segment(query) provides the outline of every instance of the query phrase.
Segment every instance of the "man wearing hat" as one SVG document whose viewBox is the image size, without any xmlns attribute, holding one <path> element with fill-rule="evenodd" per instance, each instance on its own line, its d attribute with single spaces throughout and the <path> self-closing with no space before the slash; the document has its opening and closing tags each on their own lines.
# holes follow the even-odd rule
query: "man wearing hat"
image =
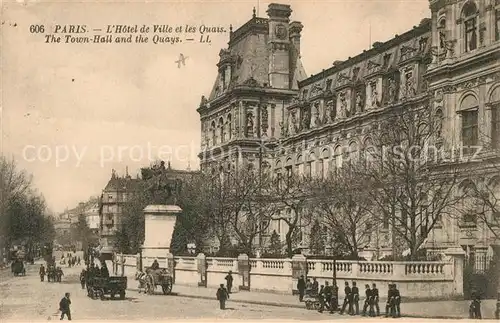
<svg viewBox="0 0 500 323">
<path fill-rule="evenodd" d="M 225 278 L 225 279 L 227 283 L 227 285 L 226 283 L 228 293 L 231 294 L 231 291 L 233 283 L 232 271 L 229 271 L 226 277 Z"/>
<path fill-rule="evenodd" d="M 302 302 L 305 294 L 306 283 L 304 277 L 304 275 L 301 275 L 299 279 L 298 278 L 297 289 L 299 292 L 299 301 Z"/>
</svg>

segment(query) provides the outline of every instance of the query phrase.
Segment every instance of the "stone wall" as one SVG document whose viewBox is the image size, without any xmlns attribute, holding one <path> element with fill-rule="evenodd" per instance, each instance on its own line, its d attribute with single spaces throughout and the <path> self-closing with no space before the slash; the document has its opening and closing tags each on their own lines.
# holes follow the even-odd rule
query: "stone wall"
<svg viewBox="0 0 500 323">
<path fill-rule="evenodd" d="M 443 298 L 463 296 L 463 288 L 461 280 L 462 272 L 457 272 L 461 266 L 461 258 L 451 257 L 447 261 L 437 262 L 414 262 L 358 261 L 308 260 L 303 256 L 291 259 L 249 259 L 249 289 L 253 291 L 265 291 L 286 294 L 292 294 L 296 288 L 297 278 L 303 273 L 309 278 L 315 277 L 321 285 L 328 281 L 332 283 L 334 275 L 336 274 L 340 297 L 343 297 L 343 287 L 345 281 L 351 282 L 356 281 L 360 291 L 364 292 L 364 285 L 376 283 L 380 291 L 381 298 L 387 294 L 387 284 L 396 283 L 403 297 L 418 298 Z M 218 258 L 206 257 L 202 254 L 195 257 L 175 257 L 175 268 L 174 272 L 175 284 L 184 285 L 216 287 L 221 283 L 225 284 L 225 277 L 229 271 L 233 271 L 233 287 L 237 288 L 243 285 L 244 270 L 237 258 Z M 139 257 L 135 255 L 117 255 L 117 274 L 127 276 L 133 280 L 138 266 Z M 143 268 L 150 266 L 154 259 L 143 258 Z M 167 267 L 167 257 L 157 259 L 161 267 Z M 299 262 L 303 263 L 304 273 L 300 271 Z M 204 274 L 203 265 L 207 270 Z"/>
</svg>

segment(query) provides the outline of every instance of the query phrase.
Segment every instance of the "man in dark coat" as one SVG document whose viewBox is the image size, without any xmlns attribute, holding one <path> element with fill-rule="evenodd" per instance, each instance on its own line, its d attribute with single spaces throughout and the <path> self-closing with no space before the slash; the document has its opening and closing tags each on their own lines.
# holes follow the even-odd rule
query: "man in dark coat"
<svg viewBox="0 0 500 323">
<path fill-rule="evenodd" d="M 304 297 L 306 285 L 306 283 L 303 275 L 302 274 L 298 280 L 297 287 L 297 289 L 299 293 L 299 302 L 302 302 Z"/>
<path fill-rule="evenodd" d="M 351 294 L 352 296 L 350 309 L 350 315 L 359 315 L 359 290 L 357 286 L 356 287 L 356 282 L 352 282 L 352 290 Z"/>
<path fill-rule="evenodd" d="M 313 294 L 317 295 L 319 292 L 319 284 L 315 277 L 313 277 L 312 288 L 312 294 Z"/>
<path fill-rule="evenodd" d="M 71 313 L 70 308 L 71 302 L 70 297 L 70 293 L 65 293 L 65 297 L 61 299 L 61 300 L 59 304 L 59 310 L 61 311 L 61 315 L 60 320 L 63 320 L 65 315 L 67 316 L 68 320 L 71 320 Z"/>
<path fill-rule="evenodd" d="M 471 296 L 472 296 L 472 299 L 469 310 L 469 318 L 472 319 L 482 319 L 481 310 L 481 302 L 480 298 L 479 293 L 477 293 L 473 292 Z"/>
<path fill-rule="evenodd" d="M 372 297 L 372 304 L 374 312 L 373 315 L 379 316 L 380 315 L 379 298 L 379 291 L 374 282 L 372 285 L 372 289 L 371 293 Z"/>
<path fill-rule="evenodd" d="M 364 302 L 362 315 L 365 316 L 368 309 L 369 307 L 369 316 L 373 316 L 373 301 L 372 290 L 371 290 L 369 285 L 367 283 L 365 286 L 365 302 Z"/>
<path fill-rule="evenodd" d="M 344 302 L 342 308 L 340 312 L 340 314 L 343 314 L 347 306 L 348 308 L 349 306 L 349 312 L 352 307 L 351 298 L 352 291 L 350 287 L 348 282 L 345 282 L 345 289 L 344 287 L 345 295 Z"/>
<path fill-rule="evenodd" d="M 401 303 L 401 298 L 399 290 L 397 288 L 396 284 L 393 284 L 393 290 L 394 304 L 393 309 L 394 307 L 393 313 L 393 317 L 401 317 L 400 305 Z"/>
<path fill-rule="evenodd" d="M 44 268 L 43 264 L 40 265 L 39 273 L 41 281 L 42 282 L 44 281 L 45 273 L 46 275 L 45 266 Z"/>
<path fill-rule="evenodd" d="M 84 269 L 83 268 L 80 274 L 80 281 L 82 289 L 85 289 L 86 279 L 86 270 Z"/>
<path fill-rule="evenodd" d="M 159 269 L 159 264 L 157 260 L 155 259 L 151 267 L 152 270 L 156 270 Z"/>
<path fill-rule="evenodd" d="M 225 310 L 225 303 L 228 298 L 229 300 L 229 295 L 226 289 L 225 287 L 224 289 L 224 284 L 220 284 L 220 287 L 218 288 L 216 296 L 218 301 L 219 301 L 220 307 L 221 310 Z"/>
<path fill-rule="evenodd" d="M 226 282 L 226 283 L 228 294 L 231 294 L 231 291 L 233 283 L 232 271 L 229 271 L 225 278 Z"/>
</svg>

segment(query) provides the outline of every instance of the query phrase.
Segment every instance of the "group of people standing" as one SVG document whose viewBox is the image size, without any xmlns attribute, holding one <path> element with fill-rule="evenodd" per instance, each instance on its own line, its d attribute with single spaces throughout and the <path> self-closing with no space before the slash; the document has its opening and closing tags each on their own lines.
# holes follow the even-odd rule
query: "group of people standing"
<svg viewBox="0 0 500 323">
<path fill-rule="evenodd" d="M 66 256 L 67 257 L 68 267 L 70 268 L 76 265 L 79 266 L 81 263 L 81 259 L 78 255 L 78 257 L 74 256 L 73 257 L 71 253 L 68 253 Z M 61 264 L 65 264 L 66 262 L 66 260 L 64 253 L 61 258 Z"/>
<path fill-rule="evenodd" d="M 352 288 L 347 281 L 344 288 L 345 297 L 342 306 L 339 311 L 339 304 L 338 287 L 335 280 L 331 286 L 327 280 L 324 285 L 320 286 L 316 278 L 309 279 L 305 280 L 303 275 L 298 279 L 297 287 L 299 294 L 299 301 L 304 301 L 304 296 L 312 297 L 318 300 L 320 305 L 318 311 L 321 313 L 326 309 L 333 313 L 338 311 L 341 315 L 345 313 L 352 315 L 360 315 L 360 310 L 359 306 L 360 296 L 359 289 L 355 281 L 352 282 Z M 379 295 L 379 291 L 375 283 L 371 285 L 365 284 L 365 299 L 362 311 L 362 316 L 380 316 Z M 400 317 L 401 313 L 400 309 L 401 299 L 400 293 L 395 284 L 389 284 L 386 307 L 386 317 Z"/>
<path fill-rule="evenodd" d="M 45 266 L 41 263 L 39 270 L 39 274 L 41 282 L 44 282 L 45 277 L 47 274 L 47 278 L 49 282 L 51 279 L 56 282 L 61 282 L 62 280 L 62 276 L 64 276 L 64 274 L 61 268 L 62 267 L 56 267 L 52 265 L 48 265 L 48 269 L 46 270 Z"/>
</svg>

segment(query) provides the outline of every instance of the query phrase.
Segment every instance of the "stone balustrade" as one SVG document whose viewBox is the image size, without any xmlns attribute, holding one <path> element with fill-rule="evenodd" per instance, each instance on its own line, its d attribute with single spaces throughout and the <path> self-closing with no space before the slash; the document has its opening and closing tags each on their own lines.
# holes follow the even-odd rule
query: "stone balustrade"
<svg viewBox="0 0 500 323">
<path fill-rule="evenodd" d="M 376 283 L 383 298 L 387 290 L 387 284 L 396 283 L 403 296 L 418 298 L 458 296 L 463 294 L 463 288 L 455 278 L 463 274 L 456 272 L 458 267 L 452 257 L 447 261 L 402 262 L 386 261 L 360 261 L 304 259 L 304 274 L 309 278 L 316 278 L 322 285 L 326 281 L 332 282 L 335 276 L 342 295 L 344 281 L 351 282 L 356 280 L 358 287 L 362 290 L 365 284 Z M 236 258 L 208 257 L 183 257 L 175 257 L 175 276 L 176 284 L 197 285 L 202 280 L 206 280 L 208 286 L 217 286 L 225 281 L 225 277 L 229 271 L 233 272 L 234 284 L 235 288 L 242 282 L 244 265 L 240 264 Z M 291 293 L 296 288 L 297 268 L 296 259 L 272 259 L 254 258 L 248 260 L 248 273 L 250 284 L 250 290 L 259 290 L 286 293 Z M 124 262 L 122 274 L 129 276 L 134 275 L 137 267 L 136 263 L 139 258 L 135 255 L 123 255 Z M 155 259 L 143 257 L 143 268 L 150 266 Z M 160 268 L 166 266 L 167 262 L 166 257 L 159 257 Z M 203 263 L 205 267 L 205 272 L 200 268 Z M 122 255 L 118 255 L 117 260 L 121 259 Z M 202 279 L 202 274 L 207 276 Z"/>
</svg>

